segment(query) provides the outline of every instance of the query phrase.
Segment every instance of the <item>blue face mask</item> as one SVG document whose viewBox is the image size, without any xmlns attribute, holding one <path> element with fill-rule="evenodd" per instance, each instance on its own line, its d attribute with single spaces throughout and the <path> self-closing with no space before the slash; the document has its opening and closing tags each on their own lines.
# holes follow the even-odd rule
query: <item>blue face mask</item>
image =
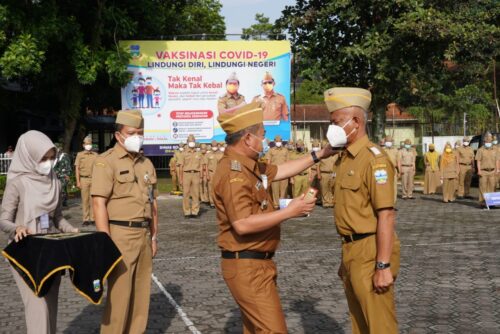
<svg viewBox="0 0 500 334">
<path fill-rule="evenodd" d="M 260 152 L 255 150 L 251 147 L 249 148 L 254 152 L 259 154 L 259 158 L 261 158 L 268 152 L 269 148 L 269 146 L 266 138 L 265 138 L 261 140 L 262 144 L 262 149 Z M 253 136 L 259 139 L 261 139 L 255 135 L 250 133 Z"/>
<path fill-rule="evenodd" d="M 411 147 L 411 145 L 405 144 L 404 147 L 409 150 Z"/>
</svg>

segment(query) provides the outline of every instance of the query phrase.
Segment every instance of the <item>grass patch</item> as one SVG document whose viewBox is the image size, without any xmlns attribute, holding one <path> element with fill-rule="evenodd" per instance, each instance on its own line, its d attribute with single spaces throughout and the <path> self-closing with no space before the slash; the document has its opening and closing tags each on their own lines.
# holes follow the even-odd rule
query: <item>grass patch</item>
<svg viewBox="0 0 500 334">
<path fill-rule="evenodd" d="M 172 185 L 172 181 L 170 177 L 162 176 L 158 178 L 158 185 L 157 185 L 159 193 L 162 194 L 169 194 L 172 190 L 173 186 Z"/>
</svg>

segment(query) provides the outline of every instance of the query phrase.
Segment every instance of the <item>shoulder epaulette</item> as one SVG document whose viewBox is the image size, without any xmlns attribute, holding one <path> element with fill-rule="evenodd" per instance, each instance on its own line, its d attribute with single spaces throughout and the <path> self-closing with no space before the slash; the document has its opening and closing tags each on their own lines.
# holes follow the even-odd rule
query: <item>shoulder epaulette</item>
<svg viewBox="0 0 500 334">
<path fill-rule="evenodd" d="M 369 149 L 372 153 L 373 154 L 376 156 L 380 155 L 382 154 L 380 150 L 375 146 L 371 146 L 370 148 L 369 146 Z"/>
<path fill-rule="evenodd" d="M 231 170 L 234 171 L 241 171 L 241 163 L 237 160 L 231 160 Z"/>
</svg>

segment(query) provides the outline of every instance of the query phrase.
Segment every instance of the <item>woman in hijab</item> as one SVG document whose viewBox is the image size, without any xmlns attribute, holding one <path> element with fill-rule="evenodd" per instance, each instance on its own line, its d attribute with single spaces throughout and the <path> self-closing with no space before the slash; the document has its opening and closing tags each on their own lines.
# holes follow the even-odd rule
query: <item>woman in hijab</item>
<svg viewBox="0 0 500 334">
<path fill-rule="evenodd" d="M 425 169 L 424 183 L 424 187 L 423 194 L 435 194 L 438 187 L 440 183 L 439 156 L 438 152 L 435 151 L 435 145 L 430 143 L 429 147 L 429 151 L 425 153 L 424 157 Z"/>
<path fill-rule="evenodd" d="M 447 142 L 443 153 L 441 157 L 440 172 L 441 170 L 441 180 L 443 184 L 443 202 L 447 203 L 450 202 L 454 202 L 456 198 L 456 194 L 458 178 L 459 167 L 458 158 L 449 142 Z"/>
<path fill-rule="evenodd" d="M 18 242 L 29 234 L 56 232 L 78 232 L 78 230 L 68 223 L 62 214 L 61 187 L 60 183 L 52 169 L 56 155 L 56 149 L 51 140 L 43 133 L 36 131 L 28 131 L 19 138 L 7 176 L 7 182 L 2 203 L 2 211 L 0 217 L 0 229 L 9 235 L 9 242 Z M 11 267 L 10 268 L 20 292 L 25 309 L 25 315 L 27 327 L 27 333 L 56 333 L 58 295 L 60 280 L 60 274 L 56 274 L 53 282 L 48 293 L 42 297 L 37 297 L 23 280 L 16 270 Z"/>
</svg>

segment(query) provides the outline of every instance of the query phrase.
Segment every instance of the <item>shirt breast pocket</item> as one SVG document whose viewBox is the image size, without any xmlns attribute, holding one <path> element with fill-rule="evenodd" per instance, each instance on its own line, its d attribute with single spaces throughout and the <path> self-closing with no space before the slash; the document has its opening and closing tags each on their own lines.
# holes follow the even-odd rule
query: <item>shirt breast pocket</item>
<svg viewBox="0 0 500 334">
<path fill-rule="evenodd" d="M 340 186 L 343 191 L 347 191 L 347 193 L 354 192 L 358 191 L 361 185 L 361 180 L 358 178 L 352 177 L 348 177 L 343 179 L 342 178 Z"/>
<path fill-rule="evenodd" d="M 116 176 L 116 180 L 114 188 L 114 194 L 117 198 L 133 196 L 133 194 L 135 183 L 135 178 L 134 174 L 130 173 L 122 174 L 120 174 Z"/>
</svg>

